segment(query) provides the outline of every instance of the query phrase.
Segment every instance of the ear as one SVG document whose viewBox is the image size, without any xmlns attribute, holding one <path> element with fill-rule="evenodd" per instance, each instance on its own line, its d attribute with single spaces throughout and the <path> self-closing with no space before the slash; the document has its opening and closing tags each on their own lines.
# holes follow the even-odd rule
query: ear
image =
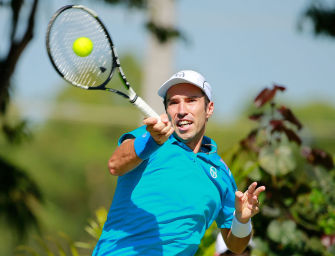
<svg viewBox="0 0 335 256">
<path fill-rule="evenodd" d="M 206 113 L 206 117 L 207 119 L 210 118 L 213 113 L 214 109 L 214 102 L 212 101 L 210 101 L 207 106 Z"/>
</svg>

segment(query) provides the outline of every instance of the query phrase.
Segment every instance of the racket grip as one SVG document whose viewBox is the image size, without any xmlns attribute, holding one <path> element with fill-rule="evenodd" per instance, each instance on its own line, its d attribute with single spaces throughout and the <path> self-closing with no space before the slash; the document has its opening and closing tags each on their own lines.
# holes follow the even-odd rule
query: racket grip
<svg viewBox="0 0 335 256">
<path fill-rule="evenodd" d="M 145 102 L 142 98 L 138 96 L 136 100 L 133 102 L 131 103 L 133 104 L 140 109 L 143 114 L 147 117 L 154 117 L 158 119 L 158 121 L 161 121 L 160 116 Z"/>
</svg>

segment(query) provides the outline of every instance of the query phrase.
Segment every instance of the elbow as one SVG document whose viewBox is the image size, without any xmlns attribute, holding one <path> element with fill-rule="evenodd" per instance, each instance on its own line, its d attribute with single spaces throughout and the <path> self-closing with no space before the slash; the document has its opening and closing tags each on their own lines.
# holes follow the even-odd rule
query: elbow
<svg viewBox="0 0 335 256">
<path fill-rule="evenodd" d="M 108 163 L 108 169 L 110 174 L 114 176 L 119 176 L 123 175 L 123 174 L 119 167 L 118 169 L 117 161 L 113 160 L 113 158 L 111 158 Z"/>
<path fill-rule="evenodd" d="M 236 247 L 226 242 L 226 245 L 230 252 L 232 252 L 234 254 L 241 254 L 244 252 L 244 248 L 243 250 L 241 249 L 242 248 Z"/>
<path fill-rule="evenodd" d="M 239 254 L 238 255 L 243 253 L 244 252 L 246 248 L 241 249 L 239 248 L 229 248 L 229 250 L 235 254 Z"/>
<path fill-rule="evenodd" d="M 230 251 L 236 254 L 242 254 L 246 249 L 250 241 L 251 235 L 250 233 L 248 236 L 240 238 L 233 235 L 230 229 L 221 229 L 221 233 L 226 245 Z"/>
</svg>

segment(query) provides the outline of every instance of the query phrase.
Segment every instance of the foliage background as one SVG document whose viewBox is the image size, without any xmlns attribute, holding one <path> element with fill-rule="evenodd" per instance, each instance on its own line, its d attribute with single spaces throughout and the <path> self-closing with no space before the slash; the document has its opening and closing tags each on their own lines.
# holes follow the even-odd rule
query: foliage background
<svg viewBox="0 0 335 256">
<path fill-rule="evenodd" d="M 134 109 L 126 103 L 117 102 L 117 98 L 111 100 L 111 95 L 99 92 L 91 94 L 64 85 L 64 91 L 60 94 L 53 114 L 47 122 L 35 128 L 31 126 L 32 138 L 18 147 L 8 144 L 2 137 L 1 142 L 0 153 L 6 155 L 6 160 L 14 162 L 28 170 L 29 174 L 40 187 L 44 198 L 44 204 L 34 204 L 34 210 L 39 220 L 40 234 L 33 228 L 28 231 L 26 243 L 35 248 L 41 247 L 36 242 L 36 236 L 46 236 L 57 237 L 57 232 L 63 232 L 76 241 L 91 241 L 90 237 L 84 229 L 88 221 L 99 207 L 109 208 L 112 198 L 116 183 L 116 178 L 109 175 L 107 169 L 107 160 L 115 148 L 117 139 L 121 134 L 138 126 L 140 122 L 140 117 Z M 305 125 L 301 131 L 302 137 L 311 146 L 321 147 L 334 155 L 335 149 L 335 144 L 333 136 L 333 123 L 329 120 L 335 120 L 335 109 L 326 104 L 316 102 L 295 108 L 295 113 Z M 236 122 L 223 124 L 214 119 L 210 121 L 207 135 L 214 137 L 218 142 L 220 154 L 229 162 L 230 157 L 239 146 L 239 142 L 257 125 L 246 117 L 255 109 L 250 101 L 250 105 Z M 6 223 L 2 222 L 0 234 L 5 242 L 1 244 L 2 255 L 11 255 L 18 244 L 15 232 Z M 202 246 L 199 252 L 211 254 L 214 249 L 214 236 L 217 232 L 214 226 L 207 232 Z M 130 79 L 136 79 L 140 74 L 139 67 L 131 56 L 127 55 L 122 57 Z M 240 189 L 244 189 L 246 182 L 246 173 L 236 171 L 242 163 L 235 163 L 236 170 L 231 166 Z M 71 118 L 67 120 L 58 120 L 58 111 L 64 111 L 63 106 L 71 106 L 64 110 L 76 116 L 75 121 Z M 129 123 L 114 124 L 114 118 L 120 118 L 132 115 Z M 103 106 L 110 105 L 107 111 L 111 114 L 105 114 L 105 107 L 99 108 L 99 104 Z M 255 218 L 255 227 L 264 220 Z M 15 112 L 15 106 L 11 106 L 13 115 L 18 116 Z M 97 111 L 103 111 L 97 119 Z"/>
<path fill-rule="evenodd" d="M 65 88 L 57 96 L 57 101 L 51 114 L 43 123 L 31 123 L 27 120 L 22 120 L 17 106 L 1 93 L 1 111 L 1 118 L 2 132 L 0 138 L 1 167 L 13 166 L 14 180 L 9 179 L 6 173 L 1 170 L 1 192 L 15 185 L 15 190 L 5 196 L 1 195 L 0 239 L 0 255 L 13 255 L 18 245 L 25 244 L 44 253 L 46 250 L 41 238 L 46 238 L 50 242 L 60 236 L 71 245 L 70 240 L 79 241 L 91 241 L 91 237 L 85 230 L 88 220 L 94 217 L 96 209 L 102 207 L 107 210 L 112 200 L 117 178 L 109 176 L 106 166 L 109 156 L 115 150 L 117 138 L 123 133 L 137 127 L 140 123 L 141 118 L 133 108 L 112 95 L 99 92 L 93 93 L 77 90 L 61 82 L 60 87 Z M 251 172 L 248 160 L 256 161 L 255 155 L 233 160 L 233 156 L 239 151 L 240 143 L 258 124 L 247 119 L 256 109 L 252 102 L 256 95 L 242 95 L 246 100 L 243 112 L 233 122 L 211 119 L 207 135 L 214 138 L 220 146 L 218 151 L 230 165 L 241 191 L 250 179 L 260 179 Z M 304 126 L 298 133 L 305 145 L 320 148 L 335 156 L 335 110 L 333 106 L 324 102 L 310 102 L 304 105 L 297 105 L 292 102 L 284 102 L 286 106 L 294 105 L 293 111 Z M 320 242 L 320 234 L 333 234 L 334 219 L 333 210 L 334 204 L 331 192 L 323 190 L 320 182 L 311 182 L 305 193 L 296 194 L 294 200 L 298 204 L 294 205 L 287 199 L 288 217 L 292 219 L 292 211 L 297 210 L 297 206 L 307 210 L 304 214 L 313 218 L 308 220 L 313 224 L 312 232 L 304 230 L 312 239 L 311 244 L 324 251 Z M 265 214 L 261 214 L 254 220 L 257 240 L 256 255 L 270 255 L 272 249 L 273 255 L 288 255 L 291 244 L 284 239 L 288 231 L 301 235 L 301 227 L 297 231 L 298 220 L 294 224 L 286 219 L 273 219 Z M 130 52 L 122 54 L 121 58 L 125 71 L 130 81 L 141 81 L 143 72 L 134 54 Z M 200 255 L 212 255 L 214 248 L 214 236 L 217 232 L 214 225 L 206 234 L 198 253 Z M 323 12 L 330 18 L 331 10 L 313 8 L 309 15 L 316 20 L 316 33 L 332 34 L 331 30 L 319 29 Z M 267 224 L 272 221 L 271 229 L 276 232 L 270 236 L 265 232 L 260 232 L 265 219 Z M 325 170 L 316 169 L 325 177 L 329 177 L 328 181 L 331 188 L 335 173 L 324 174 Z M 16 208 L 6 208 L 9 199 L 16 204 Z M 301 182 L 299 175 L 290 183 L 293 190 L 295 182 Z M 23 1 L 0 1 L 1 6 L 10 2 L 18 4 Z M 272 205 L 272 200 L 264 198 L 263 205 Z M 145 8 L 144 1 L 138 1 L 140 8 Z M 141 83 L 136 83 L 137 91 L 141 92 Z M 286 175 L 280 179 L 285 188 Z M 269 192 L 274 187 L 270 178 Z M 9 79 L 2 88 L 9 88 Z M 276 102 L 283 102 L 280 95 Z M 9 89 L 4 95 L 11 96 Z M 133 9 L 132 1 L 127 1 Z M 9 53 L 9 57 L 18 56 Z M 151 25 L 148 29 L 156 29 Z M 295 156 L 300 159 L 298 152 Z M 86 250 L 83 255 L 88 254 Z"/>
</svg>

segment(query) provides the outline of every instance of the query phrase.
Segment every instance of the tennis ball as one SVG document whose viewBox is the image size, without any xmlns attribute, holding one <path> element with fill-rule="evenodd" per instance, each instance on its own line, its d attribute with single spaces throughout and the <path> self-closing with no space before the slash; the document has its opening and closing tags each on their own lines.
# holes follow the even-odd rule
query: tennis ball
<svg viewBox="0 0 335 256">
<path fill-rule="evenodd" d="M 72 47 L 75 54 L 81 57 L 85 57 L 89 55 L 90 55 L 91 51 L 92 53 L 93 47 L 93 43 L 89 38 L 85 37 L 80 37 L 75 40 Z"/>
</svg>

